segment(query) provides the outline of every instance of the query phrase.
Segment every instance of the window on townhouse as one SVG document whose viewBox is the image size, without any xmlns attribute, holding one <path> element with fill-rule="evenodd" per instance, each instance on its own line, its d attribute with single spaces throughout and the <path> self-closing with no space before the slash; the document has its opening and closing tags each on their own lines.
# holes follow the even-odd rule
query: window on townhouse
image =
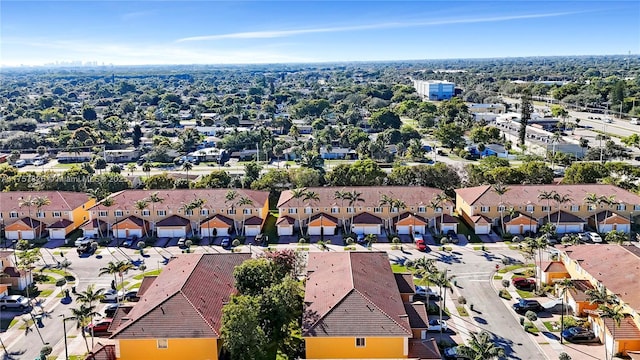
<svg viewBox="0 0 640 360">
<path fill-rule="evenodd" d="M 207 216 L 209 214 L 209 210 L 207 209 L 201 209 L 200 211 L 200 215 L 203 216 Z M 187 215 L 193 215 L 193 210 L 189 210 L 188 212 L 187 210 Z"/>
<path fill-rule="evenodd" d="M 634 207 L 634 211 L 640 211 L 640 205 L 635 205 Z"/>
<path fill-rule="evenodd" d="M 380 207 L 374 207 L 374 213 L 382 213 L 382 208 Z"/>
<path fill-rule="evenodd" d="M 10 211 L 9 217 L 12 218 L 18 218 L 19 216 L 18 212 L 12 211 L 11 213 Z"/>
<path fill-rule="evenodd" d="M 43 218 L 45 217 L 45 213 L 41 211 L 39 212 L 37 212 L 36 215 L 37 218 Z"/>
<path fill-rule="evenodd" d="M 250 215 L 252 213 L 252 209 L 243 209 L 243 214 L 246 215 Z"/>
<path fill-rule="evenodd" d="M 168 349 L 168 339 L 157 339 L 157 348 L 160 349 Z"/>
<path fill-rule="evenodd" d="M 529 212 L 533 212 L 534 210 L 534 206 L 532 205 L 527 205 L 526 207 L 526 211 Z"/>
<path fill-rule="evenodd" d="M 98 216 L 100 217 L 104 217 L 108 216 L 108 211 L 98 211 Z"/>
<path fill-rule="evenodd" d="M 340 211 L 340 209 L 336 207 L 332 207 L 331 209 L 331 213 L 333 214 L 341 212 Z"/>
<path fill-rule="evenodd" d="M 588 211 L 593 211 L 597 208 L 596 207 L 595 205 L 588 205 Z"/>
<path fill-rule="evenodd" d="M 617 210 L 620 211 L 625 211 L 626 209 L 626 205 L 624 204 L 618 204 L 617 206 Z"/>
<path fill-rule="evenodd" d="M 506 209 L 507 208 L 503 205 L 501 205 L 498 207 L 498 211 L 505 211 Z"/>
<path fill-rule="evenodd" d="M 236 210 L 234 209 L 228 209 L 227 212 L 228 215 L 234 215 L 236 214 Z"/>
<path fill-rule="evenodd" d="M 366 344 L 365 339 L 366 338 L 356 338 L 356 347 L 365 347 Z"/>
<path fill-rule="evenodd" d="M 308 207 L 304 209 L 304 213 L 307 214 L 311 214 L 313 213 L 313 209 L 309 207 Z"/>
<path fill-rule="evenodd" d="M 391 213 L 397 213 L 399 212 L 399 208 L 395 207 L 394 207 L 392 208 L 391 209 Z"/>
<path fill-rule="evenodd" d="M 158 210 L 157 213 L 158 216 L 165 216 L 166 214 L 166 210 Z"/>
<path fill-rule="evenodd" d="M 295 208 L 289 208 L 288 211 L 289 214 L 295 214 L 297 213 L 297 209 Z"/>
<path fill-rule="evenodd" d="M 148 210 L 143 210 L 142 212 L 142 216 L 145 216 L 146 217 L 150 216 L 150 211 Z"/>
<path fill-rule="evenodd" d="M 551 210 L 552 209 L 548 206 L 542 206 L 542 211 L 546 212 Z"/>
<path fill-rule="evenodd" d="M 123 215 L 123 211 L 119 210 L 116 210 L 114 213 L 115 216 L 118 217 L 122 217 Z"/>
<path fill-rule="evenodd" d="M 578 205 L 572 205 L 570 209 L 571 209 L 572 212 L 578 212 L 580 210 L 580 206 Z"/>
<path fill-rule="evenodd" d="M 353 213 L 355 212 L 355 208 L 351 207 L 348 207 L 347 209 L 347 213 Z"/>
<path fill-rule="evenodd" d="M 436 207 L 435 210 L 436 213 L 442 213 L 443 209 L 442 207 Z"/>
<path fill-rule="evenodd" d="M 481 206 L 481 212 L 486 213 L 490 211 L 490 207 L 486 206 Z"/>
<path fill-rule="evenodd" d="M 420 213 L 424 213 L 426 212 L 426 208 L 427 207 L 422 206 L 418 207 L 418 212 Z"/>
<path fill-rule="evenodd" d="M 56 211 L 55 210 L 52 214 L 54 218 L 58 218 L 61 217 L 61 212 Z"/>
</svg>

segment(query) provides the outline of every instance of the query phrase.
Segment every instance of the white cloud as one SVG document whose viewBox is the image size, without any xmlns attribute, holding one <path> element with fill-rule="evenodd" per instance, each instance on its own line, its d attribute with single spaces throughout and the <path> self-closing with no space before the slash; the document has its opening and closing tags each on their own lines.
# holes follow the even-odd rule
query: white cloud
<svg viewBox="0 0 640 360">
<path fill-rule="evenodd" d="M 467 18 L 436 20 L 419 22 L 393 22 L 373 24 L 349 26 L 284 30 L 274 30 L 221 34 L 187 37 L 175 40 L 178 42 L 211 41 L 230 39 L 253 39 L 276 38 L 287 37 L 306 34 L 321 33 L 327 33 L 355 31 L 396 28 L 405 28 L 456 24 L 496 22 L 539 18 L 556 17 L 579 13 L 580 12 L 559 12 L 557 13 L 551 13 L 520 15 L 501 16 L 476 18 Z"/>
</svg>

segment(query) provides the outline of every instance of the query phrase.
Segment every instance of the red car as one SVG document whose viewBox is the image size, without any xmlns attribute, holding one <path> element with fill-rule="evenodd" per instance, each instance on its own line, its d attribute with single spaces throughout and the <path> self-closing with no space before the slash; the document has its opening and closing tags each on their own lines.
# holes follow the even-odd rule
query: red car
<svg viewBox="0 0 640 360">
<path fill-rule="evenodd" d="M 536 283 L 534 279 L 530 279 L 521 277 L 515 277 L 517 278 L 512 278 L 512 282 L 515 287 L 519 289 L 526 290 L 534 289 Z"/>
<path fill-rule="evenodd" d="M 416 246 L 419 251 L 425 251 L 427 250 L 427 246 L 424 240 L 422 239 L 417 239 L 415 242 Z"/>
<path fill-rule="evenodd" d="M 85 330 L 89 333 L 91 333 L 92 329 L 94 334 L 100 334 L 109 333 L 109 327 L 112 323 L 112 319 L 106 319 L 96 323 L 88 325 Z"/>
</svg>

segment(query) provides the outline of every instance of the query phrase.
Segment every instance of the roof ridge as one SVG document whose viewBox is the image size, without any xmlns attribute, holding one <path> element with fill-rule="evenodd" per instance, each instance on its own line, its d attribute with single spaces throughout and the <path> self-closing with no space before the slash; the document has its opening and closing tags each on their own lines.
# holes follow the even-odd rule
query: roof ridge
<svg viewBox="0 0 640 360">
<path fill-rule="evenodd" d="M 184 298 L 191 306 L 202 319 L 209 327 L 216 336 L 220 337 L 220 334 L 215 330 L 210 322 L 204 317 L 202 312 L 195 306 L 187 295 L 183 292 L 183 288 L 180 288 L 176 294 L 181 294 Z"/>
<path fill-rule="evenodd" d="M 129 318 L 126 323 L 122 322 L 120 324 L 114 333 L 109 337 L 110 339 L 122 332 L 130 326 L 140 320 L 146 316 L 152 311 L 159 307 L 171 299 L 179 293 L 177 291 L 170 296 L 167 297 L 155 306 L 150 308 L 139 316 L 134 320 Z"/>
<path fill-rule="evenodd" d="M 328 315 L 334 311 L 334 309 L 338 308 L 341 303 L 344 302 L 348 295 L 355 291 L 355 287 L 354 289 L 353 287 L 348 291 L 327 311 L 318 318 L 314 323 L 309 326 L 305 332 L 307 334 L 318 325 L 318 323 L 328 316 Z"/>
<path fill-rule="evenodd" d="M 54 192 L 60 197 L 70 210 L 74 210 L 69 204 L 59 191 Z"/>
<path fill-rule="evenodd" d="M 480 188 L 484 186 L 485 188 L 485 190 L 480 193 L 476 198 L 472 200 L 469 204 L 471 206 L 485 194 L 486 194 L 487 191 L 491 189 L 491 185 L 479 185 Z"/>
</svg>

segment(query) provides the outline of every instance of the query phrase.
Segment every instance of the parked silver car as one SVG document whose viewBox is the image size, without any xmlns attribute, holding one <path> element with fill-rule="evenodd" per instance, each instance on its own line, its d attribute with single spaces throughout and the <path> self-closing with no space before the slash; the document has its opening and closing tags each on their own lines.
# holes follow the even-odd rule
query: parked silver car
<svg viewBox="0 0 640 360">
<path fill-rule="evenodd" d="M 24 310 L 29 307 L 29 303 L 28 299 L 19 295 L 11 295 L 7 296 L 0 297 L 0 309 L 4 310 L 7 309 L 15 309 Z"/>
</svg>

